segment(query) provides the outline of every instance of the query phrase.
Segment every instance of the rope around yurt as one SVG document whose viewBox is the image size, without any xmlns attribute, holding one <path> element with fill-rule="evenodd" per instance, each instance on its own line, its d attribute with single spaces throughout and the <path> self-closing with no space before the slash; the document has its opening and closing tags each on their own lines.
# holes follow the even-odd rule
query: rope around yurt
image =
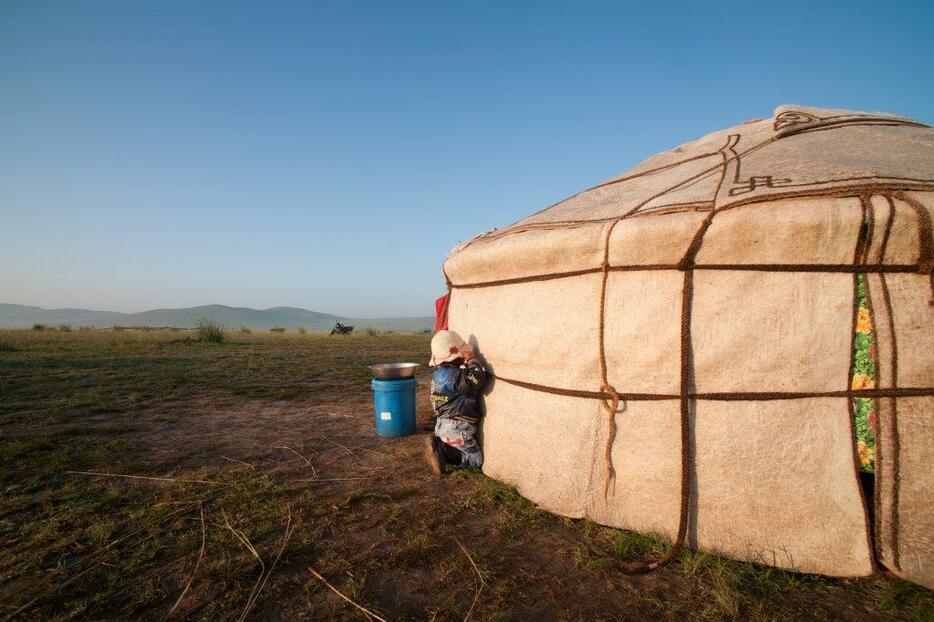
<svg viewBox="0 0 934 622">
<path fill-rule="evenodd" d="M 631 573 L 648 572 L 664 566 L 679 555 L 686 539 L 690 512 L 690 466 L 692 462 L 690 443 L 690 415 L 692 386 L 691 379 L 691 317 L 692 311 L 694 263 L 705 234 L 717 212 L 715 207 L 706 216 L 693 237 L 677 267 L 683 274 L 680 335 L 680 458 L 680 489 L 678 530 L 670 551 L 661 559 L 651 562 L 642 562 L 626 569 Z M 604 498 L 608 496 L 609 487 L 615 476 L 612 460 L 612 449 L 616 432 L 616 417 L 620 396 L 608 379 L 605 346 L 605 327 L 607 282 L 610 269 L 609 261 L 610 241 L 613 230 L 620 221 L 640 208 L 641 204 L 612 221 L 607 228 L 604 238 L 600 302 L 599 343 L 599 357 L 602 386 L 600 390 L 611 395 L 611 401 L 600 400 L 607 413 L 607 431 L 604 450 Z M 722 159 L 718 191 L 726 175 L 726 167 L 730 159 L 729 152 L 739 139 L 739 135 L 729 135 L 725 144 L 719 151 Z"/>
<path fill-rule="evenodd" d="M 865 255 L 854 264 L 786 265 L 782 264 L 696 265 L 695 259 L 714 216 L 721 210 L 711 209 L 696 232 L 683 258 L 676 265 L 609 266 L 610 236 L 619 222 L 632 216 L 645 204 L 657 197 L 651 197 L 620 216 L 605 220 L 607 226 L 603 242 L 603 260 L 599 268 L 464 284 L 453 284 L 445 271 L 449 300 L 455 288 L 466 289 L 540 281 L 601 272 L 599 343 L 600 390 L 596 391 L 565 389 L 496 376 L 501 381 L 527 389 L 563 396 L 598 399 L 607 415 L 603 460 L 604 498 L 615 478 L 611 451 L 617 431 L 616 418 L 620 404 L 628 400 L 680 400 L 681 469 L 679 525 L 675 540 L 669 553 L 662 559 L 628 568 L 629 573 L 647 572 L 663 566 L 679 555 L 686 539 L 690 509 L 690 469 L 692 460 L 690 442 L 690 401 L 698 399 L 736 400 L 757 399 L 761 400 L 815 397 L 859 397 L 892 398 L 892 438 L 893 504 L 890 524 L 894 567 L 899 567 L 898 540 L 899 443 L 897 425 L 896 397 L 930 394 L 927 389 L 897 387 L 897 355 L 891 304 L 885 277 L 886 272 L 922 273 L 929 276 L 932 295 L 930 303 L 934 306 L 934 250 L 931 239 L 932 227 L 930 217 L 922 205 L 906 194 L 889 188 L 867 186 L 862 192 L 850 190 L 817 193 L 822 196 L 858 197 L 864 200 L 874 191 L 880 190 L 891 205 L 893 196 L 908 205 L 918 214 L 919 257 L 917 263 L 884 265 L 884 245 L 877 264 L 865 264 Z M 804 271 L 874 273 L 880 274 L 891 337 L 892 359 L 892 387 L 867 390 L 855 390 L 849 387 L 843 391 L 790 393 L 784 392 L 750 394 L 745 392 L 700 394 L 693 390 L 691 376 L 691 321 L 694 275 L 696 268 L 704 269 L 791 272 Z M 676 269 L 683 272 L 681 320 L 681 373 L 679 394 L 620 393 L 609 383 L 605 348 L 606 293 L 609 273 L 618 270 L 657 270 Z M 726 175 L 726 165 L 738 157 L 729 155 L 738 135 L 730 135 L 725 146 L 718 150 L 723 160 L 719 165 L 683 181 L 661 193 L 667 192 L 717 168 L 721 168 L 721 186 Z M 742 156 L 772 141 L 768 140 L 745 151 Z M 893 204 L 886 230 L 890 228 L 895 209 Z"/>
</svg>

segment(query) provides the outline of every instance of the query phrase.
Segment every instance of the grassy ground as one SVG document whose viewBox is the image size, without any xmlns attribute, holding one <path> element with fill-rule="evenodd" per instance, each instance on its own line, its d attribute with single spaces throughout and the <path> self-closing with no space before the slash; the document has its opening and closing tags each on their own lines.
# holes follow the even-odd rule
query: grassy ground
<svg viewBox="0 0 934 622">
<path fill-rule="evenodd" d="M 476 473 L 458 473 L 438 481 L 420 464 L 420 437 L 381 440 L 372 433 L 367 363 L 427 359 L 428 336 L 362 335 L 329 338 L 315 335 L 227 333 L 224 343 L 200 343 L 191 332 L 129 331 L 0 332 L 0 612 L 0 619 L 175 618 L 212 619 L 362 619 L 367 616 L 329 589 L 312 570 L 352 601 L 386 619 L 639 619 L 651 618 L 770 619 L 931 619 L 934 597 L 930 591 L 884 576 L 861 580 L 838 580 L 794 574 L 690 551 L 666 568 L 640 577 L 621 573 L 627 562 L 661 554 L 668 545 L 663 539 L 557 517 L 537 509 L 510 488 Z M 423 392 L 419 399 L 419 429 L 430 430 L 430 415 Z"/>
</svg>

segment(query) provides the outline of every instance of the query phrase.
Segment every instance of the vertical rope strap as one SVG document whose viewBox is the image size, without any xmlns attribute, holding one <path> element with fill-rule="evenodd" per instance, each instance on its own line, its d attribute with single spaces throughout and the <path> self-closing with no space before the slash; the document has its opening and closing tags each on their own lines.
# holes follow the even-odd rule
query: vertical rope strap
<svg viewBox="0 0 934 622">
<path fill-rule="evenodd" d="M 934 307 L 934 235 L 931 220 L 925 206 L 903 192 L 895 193 L 896 198 L 906 203 L 915 210 L 918 220 L 919 254 L 917 265 L 919 273 L 928 275 L 930 283 L 931 295 L 928 303 Z"/>
<path fill-rule="evenodd" d="M 606 231 L 603 243 L 603 261 L 601 267 L 601 286 L 599 310 L 599 362 L 601 378 L 601 384 L 600 391 L 609 395 L 609 400 L 601 400 L 601 404 L 606 412 L 606 435 L 604 449 L 604 499 L 608 494 L 609 488 L 615 477 L 615 472 L 612 459 L 612 448 L 616 435 L 616 415 L 619 408 L 620 398 L 615 388 L 609 383 L 606 358 L 605 343 L 606 305 L 607 286 L 609 273 L 609 260 L 610 240 L 613 230 L 622 218 L 617 218 L 610 223 Z"/>
<path fill-rule="evenodd" d="M 705 234 L 718 211 L 715 205 L 699 226 L 678 265 L 683 274 L 681 309 L 680 344 L 680 500 L 678 529 L 675 540 L 668 554 L 660 560 L 648 563 L 642 563 L 627 570 L 631 573 L 641 573 L 653 571 L 669 563 L 679 555 L 686 541 L 690 515 L 690 471 L 692 460 L 692 451 L 690 443 L 690 423 L 692 395 L 694 391 L 692 376 L 692 347 L 691 326 L 693 303 L 694 273 L 695 259 L 700 249 Z M 720 151 L 723 160 L 720 180 L 714 196 L 715 201 L 727 173 L 727 165 L 730 161 L 729 154 L 739 137 L 731 134 Z M 608 234 L 604 265 L 605 272 L 608 267 Z M 604 275 L 604 291 L 606 282 Z M 601 325 L 601 340 L 603 334 Z"/>
<path fill-rule="evenodd" d="M 882 563 L 884 549 L 882 537 L 882 486 L 883 482 L 886 457 L 884 447 L 884 421 L 881 415 L 881 398 L 876 398 L 877 416 L 877 424 L 875 432 L 875 482 L 873 494 L 874 522 L 873 528 L 874 540 L 874 556 L 878 562 Z M 895 216 L 895 205 L 891 196 L 886 194 L 885 198 L 888 205 L 888 212 L 878 253 L 878 257 L 874 259 L 880 265 L 884 263 L 884 259 Z M 885 372 L 882 368 L 879 351 L 883 344 L 877 331 L 876 353 L 873 361 L 876 373 L 876 388 L 881 387 Z M 870 302 L 872 316 L 874 323 L 880 321 L 880 316 L 876 314 L 878 308 Z M 872 288 L 869 284 L 869 278 L 867 274 L 866 295 L 872 301 Z M 885 311 L 882 317 L 889 318 L 889 310 L 883 298 L 882 305 Z M 884 286 L 884 274 L 880 273 L 878 276 L 880 287 Z"/>
<path fill-rule="evenodd" d="M 900 572 L 899 522 L 900 488 L 900 436 L 898 424 L 898 400 L 894 395 L 890 398 L 889 427 L 889 436 L 892 450 L 890 458 L 892 476 L 889 524 L 889 536 L 892 548 L 892 568 Z M 890 385 L 894 389 L 898 388 L 898 344 L 895 330 L 894 309 L 885 273 L 880 273 L 879 277 L 881 286 L 889 336 Z M 880 251 L 880 263 L 884 263 L 889 237 L 896 214 L 896 205 L 892 199 L 887 197 L 890 207 L 890 213 Z M 930 253 L 930 246 L 922 244 L 920 250 L 919 265 L 923 265 L 925 256 Z M 924 221 L 919 210 L 919 228 L 924 229 Z M 881 458 L 877 460 L 878 471 L 882 476 Z M 880 417 L 878 429 L 882 430 L 882 422 Z M 895 195 L 900 199 L 907 199 L 902 195 Z M 875 444 L 881 448 L 881 440 Z"/>
</svg>

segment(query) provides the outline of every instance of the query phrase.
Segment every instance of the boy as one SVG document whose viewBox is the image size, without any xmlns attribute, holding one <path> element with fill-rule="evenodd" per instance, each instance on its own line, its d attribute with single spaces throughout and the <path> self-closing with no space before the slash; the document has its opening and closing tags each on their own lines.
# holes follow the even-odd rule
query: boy
<svg viewBox="0 0 934 622">
<path fill-rule="evenodd" d="M 431 387 L 431 402 L 437 420 L 434 434 L 425 441 L 425 458 L 432 471 L 438 476 L 442 475 L 448 465 L 461 468 L 481 468 L 483 460 L 482 452 L 475 438 L 481 415 L 478 402 L 488 378 L 487 373 L 471 348 L 456 332 L 443 330 L 436 333 L 431 342 L 432 357 L 429 365 L 433 367 Z"/>
</svg>

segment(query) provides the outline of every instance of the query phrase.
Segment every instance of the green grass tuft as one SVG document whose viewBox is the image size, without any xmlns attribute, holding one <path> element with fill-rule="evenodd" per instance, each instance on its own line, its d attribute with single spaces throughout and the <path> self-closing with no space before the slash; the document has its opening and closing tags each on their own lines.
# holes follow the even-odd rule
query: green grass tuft
<svg viewBox="0 0 934 622">
<path fill-rule="evenodd" d="M 283 327 L 279 326 L 275 326 L 271 328 L 270 327 L 270 332 L 277 333 L 284 333 L 286 329 Z"/>
<path fill-rule="evenodd" d="M 934 615 L 929 607 L 931 603 L 930 593 L 921 587 L 899 579 L 894 579 L 889 582 L 881 583 L 881 595 L 877 603 L 878 609 L 889 614 L 902 617 L 908 620 L 934 620 Z"/>
<path fill-rule="evenodd" d="M 664 557 L 668 554 L 671 544 L 664 536 L 656 533 L 650 533 L 646 534 L 622 530 L 615 530 L 610 537 L 614 554 L 617 559 L 628 562 L 635 561 L 653 561 Z"/>
<path fill-rule="evenodd" d="M 444 556 L 444 552 L 439 542 L 427 533 L 423 533 L 403 539 L 398 547 L 394 552 L 394 562 L 404 567 L 422 567 Z"/>
<path fill-rule="evenodd" d="M 222 343 L 225 339 L 225 326 L 216 320 L 208 317 L 202 317 L 197 321 L 196 326 L 198 333 L 198 337 L 200 341 L 208 343 Z"/>
<path fill-rule="evenodd" d="M 34 323 L 32 327 L 33 332 L 34 331 L 43 331 L 47 329 L 47 325 L 39 323 Z"/>
</svg>

